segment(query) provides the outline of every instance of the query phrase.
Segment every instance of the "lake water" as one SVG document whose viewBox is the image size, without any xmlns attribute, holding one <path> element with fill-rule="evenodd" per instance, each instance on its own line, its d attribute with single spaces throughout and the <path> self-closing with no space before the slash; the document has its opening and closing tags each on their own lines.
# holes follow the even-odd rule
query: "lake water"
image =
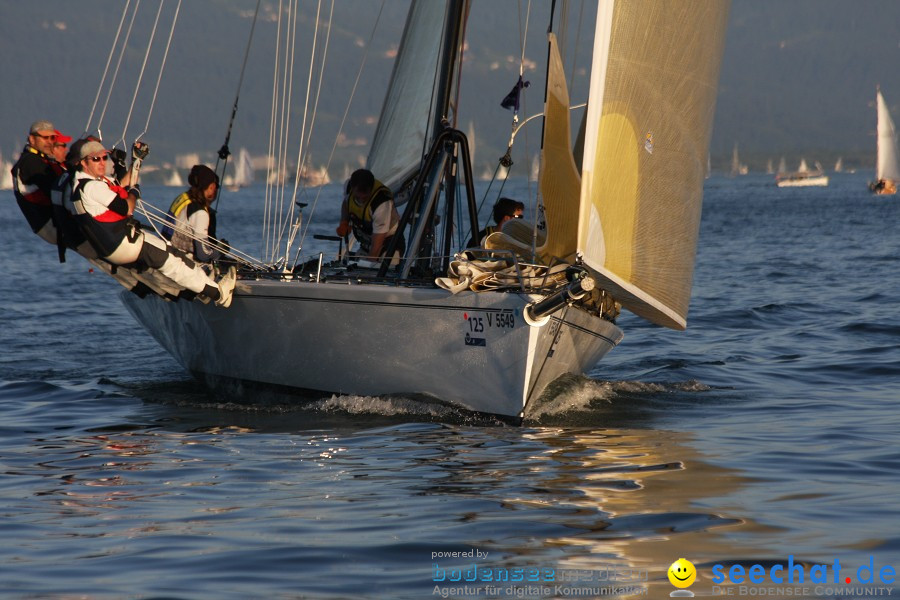
<svg viewBox="0 0 900 600">
<path fill-rule="evenodd" d="M 900 595 L 889 569 L 900 570 L 900 410 L 898 198 L 872 198 L 864 187 L 871 173 L 834 174 L 829 188 L 777 189 L 768 176 L 708 179 L 688 331 L 676 332 L 653 327 L 626 313 L 619 320 L 627 338 L 585 378 L 575 378 L 520 427 L 419 403 L 411 398 L 326 397 L 305 407 L 210 397 L 131 319 L 118 299 L 120 287 L 73 254 L 60 266 L 53 249 L 30 233 L 9 191 L 0 193 L 0 406 L 0 534 L 0 596 L 14 598 L 290 598 L 573 597 L 669 597 L 668 568 L 680 556 L 694 563 L 696 596 L 762 596 L 789 589 L 793 597 L 861 598 L 870 573 L 869 594 Z M 259 231 L 251 226 L 262 187 L 223 196 L 219 232 L 240 247 Z M 335 226 L 337 187 L 330 186 L 320 199 L 318 233 Z M 179 190 L 149 187 L 144 194 L 164 206 Z M 310 242 L 307 250 L 334 252 L 330 242 Z M 775 586 L 791 565 L 793 581 Z M 507 187 L 506 194 L 522 194 L 522 185 Z"/>
</svg>

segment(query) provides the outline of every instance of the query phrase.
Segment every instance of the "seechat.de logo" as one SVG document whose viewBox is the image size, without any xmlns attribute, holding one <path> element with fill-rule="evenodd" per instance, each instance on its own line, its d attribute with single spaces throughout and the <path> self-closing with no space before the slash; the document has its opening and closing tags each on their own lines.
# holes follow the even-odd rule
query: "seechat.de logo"
<svg viewBox="0 0 900 600">
<path fill-rule="evenodd" d="M 697 573 L 695 566 L 689 561 L 684 558 L 680 558 L 671 564 L 667 572 L 670 583 L 678 589 L 671 592 L 669 597 L 694 597 L 694 593 L 687 589 L 694 583 Z"/>
</svg>

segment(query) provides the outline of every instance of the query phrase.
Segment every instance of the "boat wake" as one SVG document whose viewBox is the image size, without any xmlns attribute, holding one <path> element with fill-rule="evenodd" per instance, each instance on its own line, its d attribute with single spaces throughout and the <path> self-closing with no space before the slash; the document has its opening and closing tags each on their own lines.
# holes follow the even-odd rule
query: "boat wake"
<svg viewBox="0 0 900 600">
<path fill-rule="evenodd" d="M 198 382 L 182 381 L 133 386 L 130 391 L 152 404 L 231 414 L 240 422 L 243 417 L 280 421 L 281 426 L 305 428 L 327 425 L 355 426 L 365 417 L 367 426 L 402 422 L 428 422 L 485 427 L 517 424 L 517 420 L 467 410 L 424 394 L 394 394 L 378 396 L 323 394 L 299 395 L 295 392 L 256 387 L 230 386 L 227 391 L 221 388 L 213 392 Z M 696 402 L 696 395 L 711 390 L 711 386 L 695 380 L 677 382 L 603 381 L 580 375 L 569 375 L 557 379 L 536 402 L 529 404 L 521 422 L 524 426 L 617 427 L 646 423 L 671 407 L 672 403 Z"/>
<path fill-rule="evenodd" d="M 675 394 L 689 394 L 709 391 L 712 387 L 695 380 L 679 382 L 603 381 L 579 375 L 572 375 L 558 378 L 538 400 L 527 407 L 524 419 L 526 424 L 544 425 L 591 426 L 620 426 L 625 422 L 647 419 L 653 408 L 659 404 L 661 399 L 668 399 Z"/>
</svg>

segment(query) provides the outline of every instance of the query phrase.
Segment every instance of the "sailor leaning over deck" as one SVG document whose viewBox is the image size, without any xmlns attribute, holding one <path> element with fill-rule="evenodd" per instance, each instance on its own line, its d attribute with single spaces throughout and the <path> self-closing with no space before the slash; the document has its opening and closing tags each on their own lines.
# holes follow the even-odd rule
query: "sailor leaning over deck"
<svg viewBox="0 0 900 600">
<path fill-rule="evenodd" d="M 235 281 L 234 269 L 230 270 L 218 283 L 209 277 L 201 267 L 174 250 L 161 239 L 141 230 L 137 222 L 131 217 L 134 207 L 134 200 L 130 199 L 127 191 L 107 178 L 105 174 L 107 151 L 99 142 L 91 141 L 82 145 L 80 153 L 81 160 L 75 178 L 72 202 L 76 212 L 76 218 L 84 233 L 101 257 L 114 264 L 137 265 L 156 269 L 181 287 L 215 301 L 219 306 L 230 307 Z"/>
<path fill-rule="evenodd" d="M 53 124 L 45 120 L 39 120 L 32 124 L 29 131 L 28 142 L 12 170 L 15 196 L 18 204 L 34 233 L 53 245 L 58 243 L 58 232 L 53 217 L 50 193 L 53 185 L 63 173 L 63 166 L 53 158 L 53 145 L 58 138 Z"/>
</svg>

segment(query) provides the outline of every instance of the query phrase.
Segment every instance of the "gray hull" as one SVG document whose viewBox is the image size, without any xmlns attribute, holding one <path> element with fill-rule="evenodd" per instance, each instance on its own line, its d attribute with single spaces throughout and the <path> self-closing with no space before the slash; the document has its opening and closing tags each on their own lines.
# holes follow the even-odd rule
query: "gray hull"
<svg viewBox="0 0 900 600">
<path fill-rule="evenodd" d="M 573 308 L 562 310 L 541 327 L 527 325 L 522 316 L 524 306 L 536 298 L 527 294 L 491 292 L 451 295 L 444 290 L 365 284 L 265 280 L 243 282 L 229 309 L 188 301 L 168 302 L 156 297 L 140 298 L 125 292 L 123 301 L 132 314 L 187 370 L 208 379 L 225 378 L 341 394 L 374 395 L 401 393 L 426 394 L 473 411 L 520 417 L 526 403 L 540 395 L 549 383 L 565 373 L 582 373 L 591 368 L 624 337 L 614 324 Z"/>
</svg>

